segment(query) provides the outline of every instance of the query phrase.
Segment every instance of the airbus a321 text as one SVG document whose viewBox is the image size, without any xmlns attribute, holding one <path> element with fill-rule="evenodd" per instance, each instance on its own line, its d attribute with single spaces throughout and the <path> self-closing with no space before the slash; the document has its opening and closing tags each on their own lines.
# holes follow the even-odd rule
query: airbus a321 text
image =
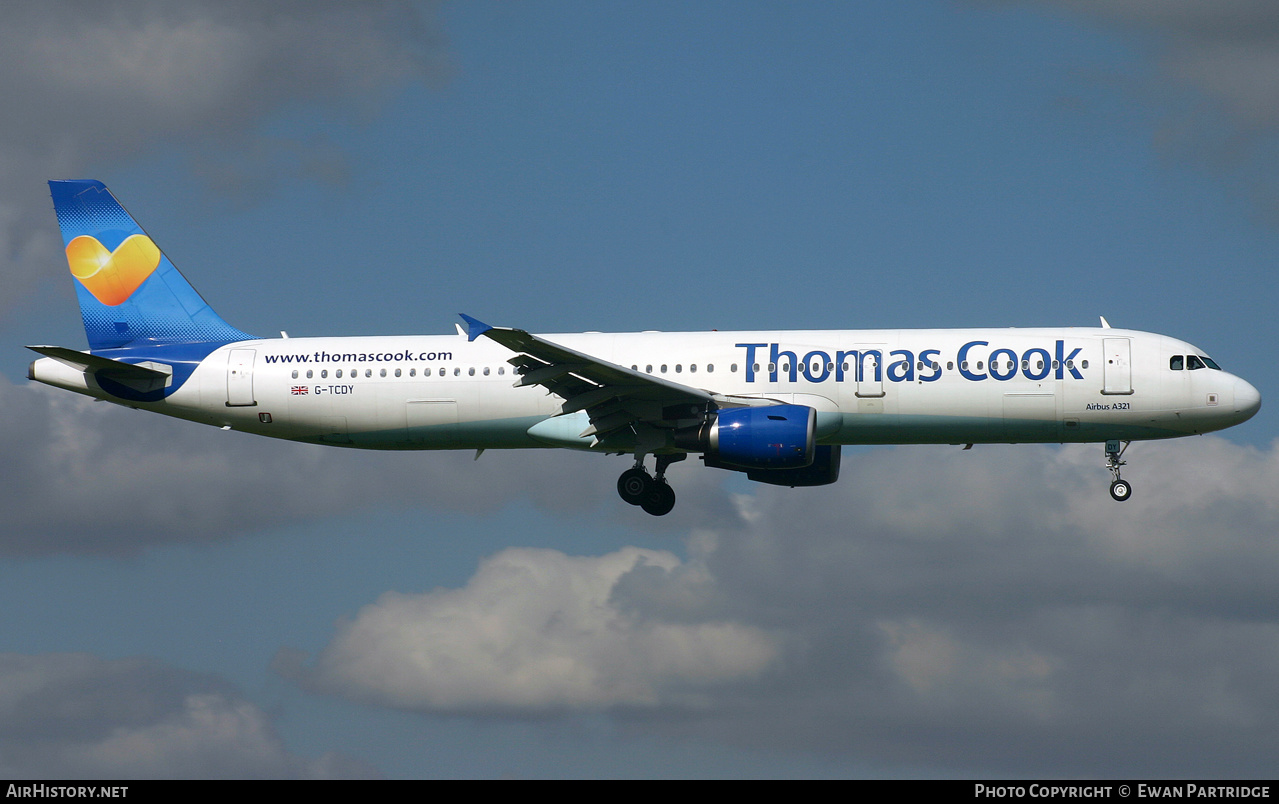
<svg viewBox="0 0 1279 804">
<path fill-rule="evenodd" d="M 1128 500 L 1132 489 L 1120 472 L 1128 442 L 1206 433 L 1244 422 L 1260 409 L 1259 391 L 1187 342 L 1158 334 L 1109 328 L 1050 328 L 597 333 L 534 335 L 519 329 L 490 326 L 468 315 L 450 336 L 259 338 L 230 326 L 212 310 L 100 181 L 75 180 L 49 182 L 90 350 L 30 346 L 43 357 L 30 365 L 29 379 L 108 401 L 219 427 L 296 441 L 366 449 L 465 449 L 562 448 L 634 456 L 616 484 L 622 499 L 660 517 L 672 509 L 676 496 L 664 477 L 669 466 L 695 453 L 709 467 L 744 472 L 750 480 L 791 487 L 833 484 L 839 475 L 841 445 L 1103 442 L 1114 500 Z M 644 467 L 652 454 L 655 473 Z"/>
</svg>

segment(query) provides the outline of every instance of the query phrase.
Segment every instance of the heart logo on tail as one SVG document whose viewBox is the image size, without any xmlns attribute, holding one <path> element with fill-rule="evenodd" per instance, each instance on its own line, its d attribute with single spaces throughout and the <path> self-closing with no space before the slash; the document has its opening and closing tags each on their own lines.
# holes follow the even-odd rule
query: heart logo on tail
<svg viewBox="0 0 1279 804">
<path fill-rule="evenodd" d="M 71 272 L 98 301 L 107 306 L 116 306 L 127 300 L 160 264 L 161 252 L 148 236 L 135 234 L 125 239 L 113 252 L 109 252 L 95 237 L 85 235 L 74 238 L 67 246 L 66 253 Z"/>
</svg>

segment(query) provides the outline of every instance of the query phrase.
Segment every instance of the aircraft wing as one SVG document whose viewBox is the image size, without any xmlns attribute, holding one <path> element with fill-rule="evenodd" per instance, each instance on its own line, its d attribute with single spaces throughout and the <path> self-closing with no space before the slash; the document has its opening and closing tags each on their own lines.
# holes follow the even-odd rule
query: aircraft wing
<svg viewBox="0 0 1279 804">
<path fill-rule="evenodd" d="M 519 376 L 515 387 L 538 385 L 563 398 L 562 414 L 586 410 L 591 424 L 580 437 L 594 437 L 593 447 L 611 434 L 626 428 L 632 430 L 638 423 L 673 428 L 678 420 L 697 418 L 707 409 L 724 405 L 759 404 L 755 401 L 730 401 L 724 396 L 623 367 L 565 347 L 518 329 L 493 327 L 463 314 L 468 327 L 466 336 L 472 341 L 483 335 L 517 353 L 508 362 L 516 366 Z"/>
</svg>

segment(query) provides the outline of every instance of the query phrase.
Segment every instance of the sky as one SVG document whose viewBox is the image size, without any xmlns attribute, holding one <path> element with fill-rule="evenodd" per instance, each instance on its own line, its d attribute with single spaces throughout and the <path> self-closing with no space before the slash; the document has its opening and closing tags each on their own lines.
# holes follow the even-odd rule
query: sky
<svg viewBox="0 0 1279 804">
<path fill-rule="evenodd" d="M 689 460 L 670 469 L 680 503 L 660 520 L 618 501 L 614 482 L 626 460 L 560 452 L 376 454 L 269 441 L 98 403 L 26 381 L 27 344 L 85 345 L 45 180 L 101 178 L 225 320 L 262 336 L 452 333 L 459 312 L 535 332 L 1096 325 L 1098 320 L 1186 339 L 1276 399 L 1274 258 L 1279 239 L 1279 10 L 1264 0 L 989 0 L 982 2 L 309 3 L 163 2 L 0 4 L 0 378 L 0 776 L 45 778 L 1070 777 L 1264 777 L 1273 774 L 1279 716 L 1279 431 L 1269 410 L 1221 435 L 1133 445 L 1126 456 L 1134 498 L 1113 504 L 1100 445 L 846 448 L 840 482 L 812 490 L 757 486 Z"/>
</svg>

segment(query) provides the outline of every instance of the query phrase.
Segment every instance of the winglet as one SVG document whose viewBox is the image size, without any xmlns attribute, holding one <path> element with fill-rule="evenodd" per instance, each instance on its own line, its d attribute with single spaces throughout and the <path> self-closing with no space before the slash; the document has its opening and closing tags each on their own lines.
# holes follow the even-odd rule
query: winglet
<svg viewBox="0 0 1279 804">
<path fill-rule="evenodd" d="M 492 327 L 476 319 L 465 314 L 459 314 L 462 319 L 467 323 L 467 333 L 468 341 L 472 342 L 486 332 L 492 329 Z"/>
<path fill-rule="evenodd" d="M 1103 329 L 1110 329 L 1111 326 L 1104 316 L 1100 316 L 1101 325 Z"/>
</svg>

